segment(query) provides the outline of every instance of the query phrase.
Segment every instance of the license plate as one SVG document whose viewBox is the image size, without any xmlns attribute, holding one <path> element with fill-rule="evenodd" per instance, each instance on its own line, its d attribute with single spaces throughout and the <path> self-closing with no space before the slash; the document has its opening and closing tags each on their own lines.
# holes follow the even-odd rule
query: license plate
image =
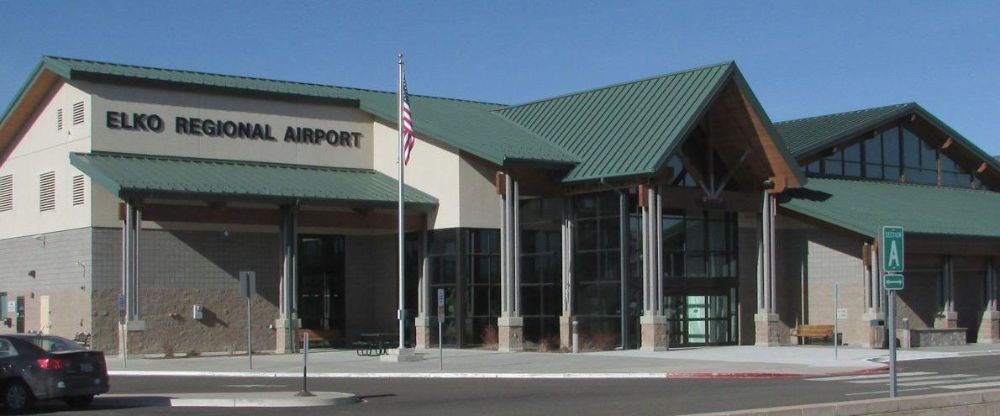
<svg viewBox="0 0 1000 416">
<path fill-rule="evenodd" d="M 94 371 L 94 367 L 92 363 L 81 363 L 80 366 L 80 371 L 83 372 L 92 372 Z"/>
</svg>

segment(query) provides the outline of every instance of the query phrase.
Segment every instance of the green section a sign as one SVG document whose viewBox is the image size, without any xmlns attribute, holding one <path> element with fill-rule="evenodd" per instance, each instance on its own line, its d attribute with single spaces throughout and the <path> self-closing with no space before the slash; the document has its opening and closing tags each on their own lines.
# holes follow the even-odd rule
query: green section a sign
<svg viewBox="0 0 1000 416">
<path fill-rule="evenodd" d="M 883 226 L 880 233 L 881 241 L 882 265 L 883 272 L 890 273 L 901 273 L 904 269 L 904 232 L 903 227 L 897 226 Z"/>
<path fill-rule="evenodd" d="M 883 278 L 883 282 L 885 290 L 892 291 L 903 290 L 904 286 L 904 276 L 901 274 L 886 274 Z"/>
</svg>

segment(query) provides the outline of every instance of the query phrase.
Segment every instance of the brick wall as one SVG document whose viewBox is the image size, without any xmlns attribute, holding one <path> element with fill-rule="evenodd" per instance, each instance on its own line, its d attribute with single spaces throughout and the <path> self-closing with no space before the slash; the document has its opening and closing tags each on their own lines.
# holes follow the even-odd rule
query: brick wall
<svg viewBox="0 0 1000 416">
<path fill-rule="evenodd" d="M 0 240 L 0 252 L 3 256 L 0 268 L 0 292 L 7 292 L 7 300 L 15 300 L 19 295 L 25 298 L 25 331 L 40 331 L 41 297 L 49 296 L 49 325 L 46 332 L 70 338 L 79 332 L 90 332 L 91 322 L 90 306 L 91 276 L 94 271 L 90 254 L 91 228 L 80 228 L 71 230 Z M 16 329 L 0 325 L 0 333 L 13 333 Z M 4 315 L 13 318 L 15 314 L 9 313 Z M 29 271 L 34 271 L 34 278 L 29 275 Z M 6 311 L 7 305 L 0 305 Z"/>
<path fill-rule="evenodd" d="M 792 324 L 834 324 L 835 310 L 833 295 L 834 285 L 839 286 L 839 308 L 846 309 L 848 317 L 838 322 L 843 342 L 852 345 L 862 345 L 869 341 L 870 323 L 862 319 L 865 312 L 864 286 L 863 239 L 840 232 L 820 228 L 782 216 L 778 223 L 783 229 L 779 231 L 778 285 L 788 287 L 783 292 L 791 302 L 786 302 L 782 318 Z M 801 281 L 806 289 L 803 295 Z"/>
<path fill-rule="evenodd" d="M 252 305 L 253 315 L 252 326 L 255 350 L 272 350 L 275 344 L 275 332 L 267 327 L 278 318 L 278 296 L 280 273 L 280 239 L 276 233 L 169 230 L 144 230 L 140 238 L 139 283 L 140 319 L 146 322 L 146 330 L 130 334 L 129 353 L 192 352 L 214 352 L 246 349 L 246 301 L 238 292 L 238 272 L 251 269 L 256 272 L 256 294 Z M 120 288 L 121 230 L 97 228 L 93 233 L 95 266 L 93 304 L 95 346 L 108 351 L 117 351 L 117 314 L 114 303 Z M 201 320 L 192 320 L 191 309 L 194 304 L 204 305 L 205 318 Z"/>
</svg>

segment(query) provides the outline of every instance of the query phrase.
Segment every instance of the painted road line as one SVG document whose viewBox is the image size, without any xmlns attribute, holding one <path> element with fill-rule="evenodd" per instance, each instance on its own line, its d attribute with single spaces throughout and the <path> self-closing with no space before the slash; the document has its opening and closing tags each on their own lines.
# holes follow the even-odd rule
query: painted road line
<svg viewBox="0 0 1000 416">
<path fill-rule="evenodd" d="M 927 386 L 944 384 L 949 383 L 963 383 L 965 384 L 975 382 L 1000 381 L 1000 376 L 992 376 L 990 377 L 981 377 L 967 378 L 959 380 L 948 380 L 928 381 L 908 383 L 900 383 L 901 386 Z"/>
<path fill-rule="evenodd" d="M 841 381 L 860 380 L 882 378 L 888 379 L 888 374 L 874 374 L 872 375 L 837 376 L 833 377 L 810 378 L 805 380 L 812 381 Z M 901 373 L 896 376 L 901 377 L 905 377 L 929 375 L 939 374 L 935 372 L 909 372 L 907 373 Z"/>
<path fill-rule="evenodd" d="M 974 377 L 976 375 L 966 374 L 947 374 L 949 375 L 944 375 L 922 376 L 905 378 L 905 382 L 915 381 L 924 381 L 935 380 L 950 379 Z M 850 383 L 857 384 L 866 384 L 885 383 L 889 380 L 860 380 L 858 381 L 850 381 Z M 960 380 L 951 380 L 954 381 L 962 381 Z"/>
<path fill-rule="evenodd" d="M 963 389 L 974 389 L 983 388 L 1000 387 L 1000 381 L 995 382 L 974 383 L 968 384 L 962 384 L 943 386 L 935 386 L 935 388 L 939 388 L 952 390 Z"/>
</svg>

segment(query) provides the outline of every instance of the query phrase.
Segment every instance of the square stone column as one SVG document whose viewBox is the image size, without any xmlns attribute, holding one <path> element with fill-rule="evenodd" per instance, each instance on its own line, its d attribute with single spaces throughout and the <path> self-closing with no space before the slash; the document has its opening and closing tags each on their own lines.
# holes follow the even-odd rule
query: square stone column
<svg viewBox="0 0 1000 416">
<path fill-rule="evenodd" d="M 862 340 L 861 346 L 865 348 L 882 348 L 884 344 L 885 338 L 883 333 L 884 329 L 884 325 L 877 325 L 872 322 L 882 321 L 884 324 L 884 315 L 870 310 L 862 315 L 862 325 L 868 328 L 868 337 Z"/>
<path fill-rule="evenodd" d="M 431 325 L 430 318 L 426 316 L 419 316 L 415 318 L 415 349 L 429 349 L 431 346 Z"/>
<path fill-rule="evenodd" d="M 519 317 L 500 317 L 498 320 L 498 351 L 503 352 L 519 352 L 524 350 L 523 325 L 523 318 Z"/>
<path fill-rule="evenodd" d="M 779 319 L 778 315 L 774 313 L 758 313 L 754 315 L 755 325 L 755 345 L 760 346 L 775 346 L 786 345 L 790 338 L 790 331 Z"/>
<path fill-rule="evenodd" d="M 983 314 L 977 337 L 977 343 L 986 344 L 1000 343 L 1000 311 L 992 311 L 988 310 Z"/>
<path fill-rule="evenodd" d="M 946 311 L 938 313 L 935 319 L 934 324 L 934 328 L 941 329 L 951 329 L 958 328 L 958 316 L 957 312 L 953 311 Z"/>
<path fill-rule="evenodd" d="M 297 319 L 288 320 L 281 318 L 275 320 L 274 325 L 277 333 L 275 353 L 279 354 L 286 353 L 294 353 L 297 349 L 297 334 L 296 330 L 301 327 L 301 320 Z"/>
<path fill-rule="evenodd" d="M 668 348 L 669 336 L 666 317 L 661 315 L 644 315 L 640 317 L 641 333 L 641 343 L 640 350 L 645 351 L 666 351 Z"/>
<path fill-rule="evenodd" d="M 560 348 L 565 349 L 572 349 L 572 323 L 575 318 L 571 315 L 561 315 L 559 319 L 560 339 Z"/>
<path fill-rule="evenodd" d="M 983 314 L 978 332 L 977 343 L 991 344 L 992 343 L 1000 343 L 1000 311 L 998 311 L 998 286 L 997 276 L 998 272 L 997 268 L 1000 263 L 995 259 L 990 259 L 987 265 L 985 280 L 986 291 L 985 296 L 987 303 Z"/>
</svg>

